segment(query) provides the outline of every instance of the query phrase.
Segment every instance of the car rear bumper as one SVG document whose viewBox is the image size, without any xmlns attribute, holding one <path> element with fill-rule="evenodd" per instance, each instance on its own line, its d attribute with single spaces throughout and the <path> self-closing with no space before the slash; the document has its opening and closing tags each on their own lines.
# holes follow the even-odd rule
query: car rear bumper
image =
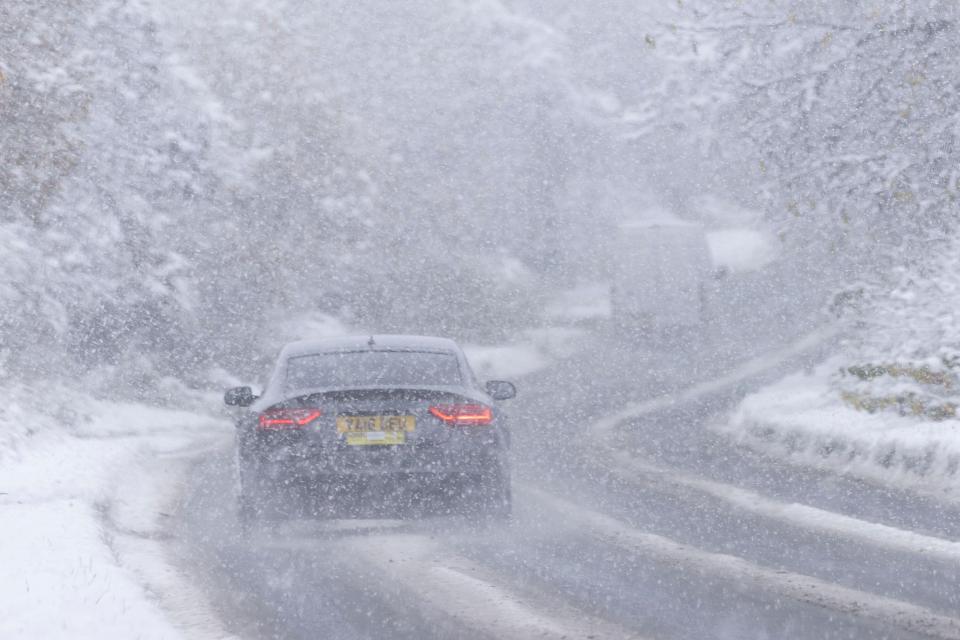
<svg viewBox="0 0 960 640">
<path fill-rule="evenodd" d="M 327 478 L 364 477 L 370 478 L 395 476 L 422 477 L 461 475 L 482 475 L 506 468 L 505 452 L 497 450 L 462 450 L 451 452 L 441 448 L 399 447 L 362 447 L 338 448 L 327 451 L 314 451 L 306 455 L 286 455 L 277 451 L 258 462 L 258 475 L 265 478 L 310 480 Z"/>
</svg>

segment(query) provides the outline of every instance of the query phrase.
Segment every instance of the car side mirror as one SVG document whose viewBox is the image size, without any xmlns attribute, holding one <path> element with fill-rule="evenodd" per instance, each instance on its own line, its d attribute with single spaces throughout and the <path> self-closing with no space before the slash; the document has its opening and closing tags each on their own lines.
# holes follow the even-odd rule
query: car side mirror
<svg viewBox="0 0 960 640">
<path fill-rule="evenodd" d="M 247 386 L 242 386 L 228 389 L 224 395 L 224 403 L 229 406 L 233 406 L 246 407 L 251 405 L 257 398 L 253 393 L 251 387 Z"/>
<path fill-rule="evenodd" d="M 516 396 L 516 388 L 513 383 L 506 381 L 493 380 L 487 382 L 485 386 L 487 393 L 495 400 L 505 400 L 513 398 Z"/>
</svg>

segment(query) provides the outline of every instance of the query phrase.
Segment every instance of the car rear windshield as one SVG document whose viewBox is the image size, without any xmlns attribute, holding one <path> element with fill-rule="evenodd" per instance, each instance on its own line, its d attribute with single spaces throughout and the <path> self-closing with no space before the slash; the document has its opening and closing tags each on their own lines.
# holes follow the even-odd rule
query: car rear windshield
<svg viewBox="0 0 960 640">
<path fill-rule="evenodd" d="M 442 352 L 404 351 L 366 351 L 332 352 L 293 357 L 288 360 L 285 386 L 288 391 L 315 388 L 340 388 L 362 386 L 402 386 L 419 385 L 440 386 L 459 385 L 462 381 L 458 360 L 455 354 Z"/>
</svg>

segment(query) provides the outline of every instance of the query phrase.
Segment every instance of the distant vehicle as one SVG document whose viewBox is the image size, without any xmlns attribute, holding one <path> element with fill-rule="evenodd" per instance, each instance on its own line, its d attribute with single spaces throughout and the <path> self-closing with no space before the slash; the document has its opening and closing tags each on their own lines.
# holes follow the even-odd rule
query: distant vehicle
<svg viewBox="0 0 960 640">
<path fill-rule="evenodd" d="M 646 330 L 692 329 L 703 325 L 707 317 L 706 296 L 707 284 L 714 274 L 710 251 L 705 232 L 701 226 L 677 220 L 661 221 L 640 221 L 621 224 L 615 249 L 611 254 L 612 268 L 611 313 L 616 324 Z"/>
<path fill-rule="evenodd" d="M 224 398 L 227 405 L 245 408 L 236 418 L 237 460 L 240 481 L 239 512 L 246 525 L 266 514 L 276 514 L 278 505 L 294 501 L 306 509 L 317 496 L 352 494 L 359 488 L 380 484 L 385 495 L 402 483 L 415 491 L 442 491 L 487 515 L 507 517 L 511 509 L 511 485 L 507 457 L 509 434 L 505 418 L 494 402 L 516 396 L 513 383 L 493 380 L 480 387 L 460 347 L 453 340 L 433 337 L 378 335 L 291 343 L 282 350 L 268 385 L 260 397 L 254 396 L 250 387 L 228 389 Z"/>
</svg>

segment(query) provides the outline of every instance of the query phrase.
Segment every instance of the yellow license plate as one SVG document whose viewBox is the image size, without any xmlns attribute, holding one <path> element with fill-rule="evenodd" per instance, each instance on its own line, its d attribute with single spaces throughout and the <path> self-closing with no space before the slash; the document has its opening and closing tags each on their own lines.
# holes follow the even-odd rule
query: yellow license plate
<svg viewBox="0 0 960 640">
<path fill-rule="evenodd" d="M 406 433 L 415 431 L 415 416 L 405 415 L 341 415 L 336 418 L 337 434 L 343 434 L 348 445 L 397 445 L 406 443 Z"/>
</svg>

